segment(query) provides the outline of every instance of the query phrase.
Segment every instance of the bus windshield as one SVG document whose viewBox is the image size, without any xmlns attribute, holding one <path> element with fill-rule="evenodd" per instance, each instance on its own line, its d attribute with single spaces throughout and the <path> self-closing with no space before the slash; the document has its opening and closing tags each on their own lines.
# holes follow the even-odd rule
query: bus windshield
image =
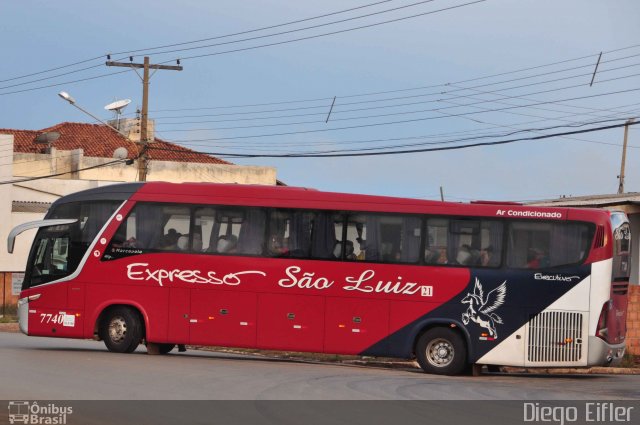
<svg viewBox="0 0 640 425">
<path fill-rule="evenodd" d="M 117 201 L 102 201 L 98 202 L 74 202 L 54 206 L 46 217 L 50 219 L 78 219 L 75 223 L 40 228 L 33 243 L 23 284 L 23 290 L 69 276 L 76 270 L 90 244 L 121 202 Z"/>
</svg>

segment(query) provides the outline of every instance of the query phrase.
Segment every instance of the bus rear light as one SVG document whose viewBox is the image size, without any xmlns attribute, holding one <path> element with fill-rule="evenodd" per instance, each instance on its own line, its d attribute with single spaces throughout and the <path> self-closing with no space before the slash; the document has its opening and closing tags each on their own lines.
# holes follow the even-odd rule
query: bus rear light
<svg viewBox="0 0 640 425">
<path fill-rule="evenodd" d="M 609 309 L 609 301 L 606 301 L 603 305 L 599 318 L 596 331 L 596 336 L 606 341 L 608 336 L 607 322 L 607 318 Z"/>
<path fill-rule="evenodd" d="M 604 246 L 605 246 L 606 240 L 604 228 L 604 226 L 598 224 L 594 239 L 594 248 L 600 248 Z"/>
</svg>

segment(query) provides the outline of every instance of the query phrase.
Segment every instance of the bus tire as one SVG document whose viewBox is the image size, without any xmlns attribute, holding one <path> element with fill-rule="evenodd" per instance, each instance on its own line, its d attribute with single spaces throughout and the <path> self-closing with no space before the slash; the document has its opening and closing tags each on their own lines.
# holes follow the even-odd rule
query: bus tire
<svg viewBox="0 0 640 425">
<path fill-rule="evenodd" d="M 104 342 L 108 350 L 112 352 L 123 353 L 132 353 L 139 345 L 143 335 L 143 327 L 139 316 L 136 311 L 128 307 L 118 306 L 106 312 L 101 323 L 99 331 L 99 336 Z"/>
<path fill-rule="evenodd" d="M 425 373 L 444 375 L 456 375 L 462 373 L 467 365 L 466 358 L 467 358 L 466 345 L 461 335 L 455 331 L 442 327 L 436 327 L 424 332 L 419 338 L 416 345 L 416 356 L 419 364 Z"/>
<path fill-rule="evenodd" d="M 175 347 L 175 344 L 170 344 L 167 343 L 163 344 L 159 344 L 159 354 L 167 354 L 172 351 Z"/>
</svg>

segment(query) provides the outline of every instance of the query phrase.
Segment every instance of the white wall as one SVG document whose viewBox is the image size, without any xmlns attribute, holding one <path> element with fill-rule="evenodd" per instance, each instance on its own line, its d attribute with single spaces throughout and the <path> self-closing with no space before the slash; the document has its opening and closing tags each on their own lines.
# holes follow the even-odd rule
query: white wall
<svg viewBox="0 0 640 425">
<path fill-rule="evenodd" d="M 9 184 L 0 184 L 0 251 L 3 255 L 0 255 L 0 271 L 12 271 L 13 266 L 10 259 L 7 254 L 6 241 L 11 228 L 11 194 L 12 186 Z M 12 179 L 13 153 L 13 145 L 14 139 L 12 135 L 4 135 L 0 134 L 0 182 L 10 181 Z"/>
<path fill-rule="evenodd" d="M 184 182 L 205 182 L 272 185 L 276 185 L 276 171 L 274 167 L 180 162 L 150 160 L 147 181 L 163 181 L 179 183 Z M 81 169 L 101 165 L 113 160 L 109 158 L 83 156 L 81 150 L 71 151 L 64 151 L 53 148 L 50 154 L 14 153 L 13 175 L 17 176 L 26 177 L 68 172 L 75 168 Z M 110 181 L 129 182 L 137 180 L 137 163 L 132 165 L 118 164 L 72 173 L 61 175 L 60 179 L 106 180 Z"/>
</svg>

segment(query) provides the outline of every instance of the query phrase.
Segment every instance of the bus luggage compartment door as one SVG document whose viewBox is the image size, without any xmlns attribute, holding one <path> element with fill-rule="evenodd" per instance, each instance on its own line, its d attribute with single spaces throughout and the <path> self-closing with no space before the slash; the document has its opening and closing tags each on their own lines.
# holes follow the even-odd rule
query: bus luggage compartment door
<svg viewBox="0 0 640 425">
<path fill-rule="evenodd" d="M 257 342 L 259 348 L 268 349 L 319 352 L 323 352 L 324 320 L 324 310 L 325 298 L 320 296 L 260 294 L 258 309 L 258 335 Z"/>
<path fill-rule="evenodd" d="M 256 343 L 256 309 L 257 297 L 255 293 L 231 290 L 213 289 L 192 289 L 191 294 L 190 337 L 191 344 L 216 345 L 234 347 L 254 347 Z"/>
<path fill-rule="evenodd" d="M 352 354 L 357 354 L 389 335 L 389 302 L 382 300 L 374 300 L 339 298 L 328 298 L 326 302 L 326 326 L 325 351 L 329 353 Z"/>
</svg>

